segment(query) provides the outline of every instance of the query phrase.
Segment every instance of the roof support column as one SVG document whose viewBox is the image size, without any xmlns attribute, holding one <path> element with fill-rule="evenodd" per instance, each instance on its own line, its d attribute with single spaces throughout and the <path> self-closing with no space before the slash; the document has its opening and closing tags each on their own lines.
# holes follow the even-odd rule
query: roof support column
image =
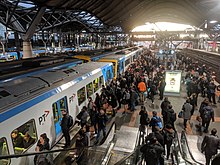
<svg viewBox="0 0 220 165">
<path fill-rule="evenodd" d="M 31 58 L 33 56 L 32 51 L 32 47 L 31 42 L 30 40 L 35 32 L 36 29 L 38 24 L 39 24 L 44 13 L 45 13 L 46 7 L 40 7 L 38 10 L 37 15 L 36 13 L 35 17 L 30 24 L 30 25 L 27 30 L 25 35 L 22 37 L 23 41 L 23 58 Z"/>
</svg>

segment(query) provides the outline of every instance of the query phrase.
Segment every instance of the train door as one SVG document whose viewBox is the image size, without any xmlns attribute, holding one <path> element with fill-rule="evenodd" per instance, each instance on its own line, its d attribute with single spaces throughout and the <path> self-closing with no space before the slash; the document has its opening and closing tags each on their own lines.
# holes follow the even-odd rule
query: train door
<svg viewBox="0 0 220 165">
<path fill-rule="evenodd" d="M 60 99 L 54 103 L 53 103 L 52 107 L 53 111 L 54 122 L 55 130 L 55 135 L 56 137 L 60 137 L 62 129 L 61 131 L 61 128 L 60 123 L 62 119 L 62 115 L 61 111 L 64 110 L 68 111 L 67 106 L 67 101 L 66 97 L 64 97 Z"/>
</svg>

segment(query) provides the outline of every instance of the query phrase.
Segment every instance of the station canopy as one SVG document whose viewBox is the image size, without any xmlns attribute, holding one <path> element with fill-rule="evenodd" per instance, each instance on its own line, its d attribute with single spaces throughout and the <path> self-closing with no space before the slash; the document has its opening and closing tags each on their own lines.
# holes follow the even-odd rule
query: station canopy
<svg viewBox="0 0 220 165">
<path fill-rule="evenodd" d="M 146 22 L 171 22 L 187 24 L 202 28 L 206 26 L 206 22 L 208 27 L 218 29 L 218 24 L 216 27 L 217 22 L 214 24 L 209 24 L 212 20 L 220 21 L 220 1 L 218 0 L 168 0 L 83 0 L 85 1 L 79 0 L 31 0 L 35 3 L 41 5 L 45 5 L 49 7 L 55 7 L 61 9 L 77 9 L 87 11 L 93 14 L 99 18 L 104 23 L 108 25 L 120 25 L 123 29 L 130 30 L 137 26 L 142 25 Z"/>
<path fill-rule="evenodd" d="M 219 31 L 220 27 L 219 23 L 220 21 L 220 0 L 5 0 L 0 2 L 0 4 L 6 1 L 12 4 L 17 4 L 20 11 L 24 10 L 28 8 L 33 8 L 37 6 L 46 6 L 47 10 L 66 11 L 70 11 L 81 16 L 82 21 L 86 21 L 94 26 L 102 27 L 103 26 L 117 26 L 122 28 L 126 33 L 138 26 L 145 24 L 145 22 L 149 22 L 153 23 L 158 22 L 169 22 L 186 24 L 197 27 L 203 29 L 207 29 L 217 31 Z M 56 12 L 55 11 L 54 17 L 59 17 Z M 5 9 L 2 6 L 3 13 Z M 11 8 L 11 12 L 15 9 Z"/>
</svg>

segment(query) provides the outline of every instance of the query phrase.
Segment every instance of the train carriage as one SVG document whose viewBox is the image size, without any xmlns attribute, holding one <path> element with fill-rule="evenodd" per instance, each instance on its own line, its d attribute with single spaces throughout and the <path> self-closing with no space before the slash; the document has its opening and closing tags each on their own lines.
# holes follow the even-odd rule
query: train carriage
<svg viewBox="0 0 220 165">
<path fill-rule="evenodd" d="M 91 63 L 82 64 L 72 68 L 55 70 L 15 80 L 0 84 L 0 155 L 19 154 L 29 152 L 34 152 L 38 138 L 43 133 L 47 133 L 52 147 L 54 145 L 58 142 L 62 135 L 61 131 L 60 122 L 62 119 L 61 110 L 64 109 L 68 111 L 71 116 L 75 119 L 81 108 L 85 105 L 87 105 L 87 98 L 90 97 L 95 98 L 95 93 L 100 92 L 102 86 L 109 80 L 113 78 L 112 63 L 98 62 L 100 63 L 90 62 Z M 18 130 L 19 134 L 23 137 L 26 132 L 34 139 L 34 143 L 27 148 L 17 147 L 13 146 L 11 135 L 14 130 Z M 9 165 L 9 164 L 16 165 L 29 165 L 33 164 L 33 156 L 25 157 L 13 159 L 6 159 L 0 160 L 0 164 Z"/>
</svg>

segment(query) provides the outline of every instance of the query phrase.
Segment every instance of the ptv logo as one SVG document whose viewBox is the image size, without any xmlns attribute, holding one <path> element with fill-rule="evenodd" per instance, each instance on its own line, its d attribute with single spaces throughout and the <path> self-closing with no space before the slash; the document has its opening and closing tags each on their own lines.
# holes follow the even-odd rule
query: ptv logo
<svg viewBox="0 0 220 165">
<path fill-rule="evenodd" d="M 39 122 L 39 125 L 44 125 L 44 123 L 46 120 L 46 118 L 50 112 L 49 110 L 45 110 L 43 115 L 38 118 Z"/>
</svg>

